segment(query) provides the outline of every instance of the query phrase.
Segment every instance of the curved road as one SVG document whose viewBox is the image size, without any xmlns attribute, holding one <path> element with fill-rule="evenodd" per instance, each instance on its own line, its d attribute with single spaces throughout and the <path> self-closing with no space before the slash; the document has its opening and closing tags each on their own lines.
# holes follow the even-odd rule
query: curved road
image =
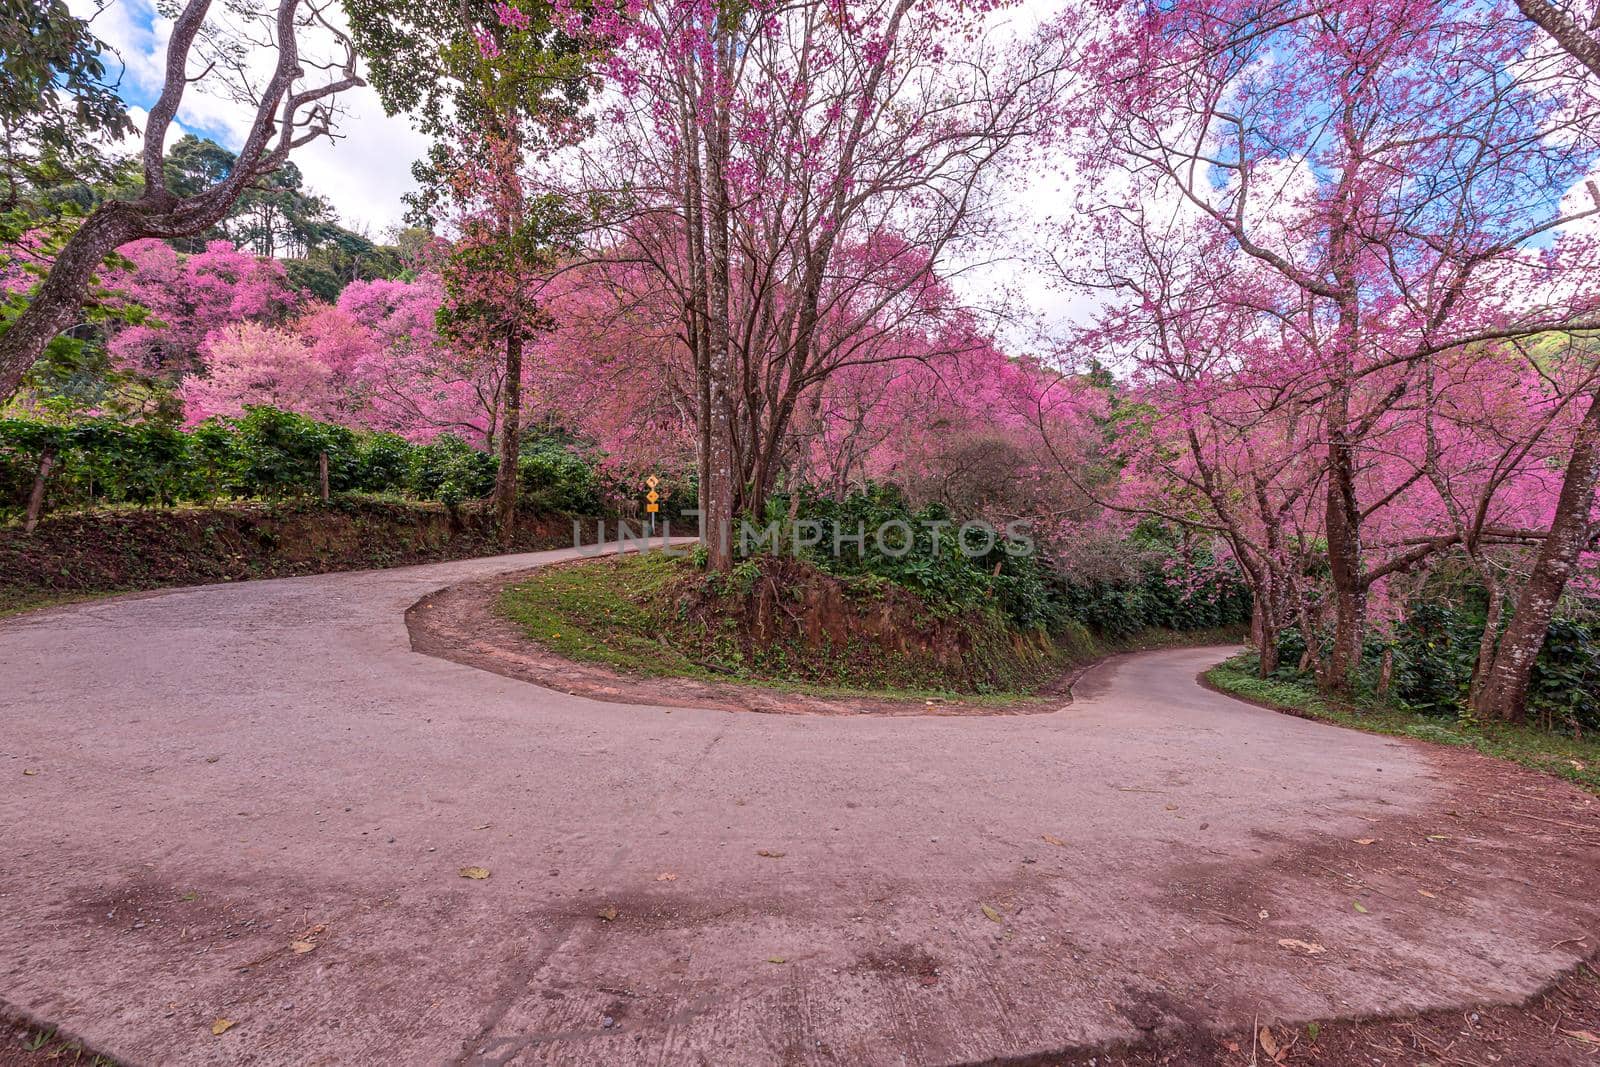
<svg viewBox="0 0 1600 1067">
<path fill-rule="evenodd" d="M 1514 883 L 1455 870 L 1430 898 L 1414 892 L 1436 867 L 1399 862 L 1357 870 L 1340 852 L 1353 838 L 1391 838 L 1443 817 L 1451 789 L 1420 746 L 1329 728 L 1250 707 L 1200 689 L 1193 678 L 1224 650 L 1183 650 L 1116 659 L 1084 680 L 1076 703 L 1055 714 L 989 718 L 812 717 L 603 705 L 410 652 L 402 612 L 422 595 L 453 582 L 562 558 L 550 553 L 413 568 L 206 587 L 59 609 L 0 623 L 1 1001 L 130 1062 L 953 1062 L 1032 1053 L 1182 1026 L 1248 1026 L 1252 1016 L 1301 1018 L 1519 996 L 1573 958 L 1550 945 L 1588 917 L 1525 904 Z M 490 870 L 486 881 L 457 876 L 469 864 Z"/>
</svg>

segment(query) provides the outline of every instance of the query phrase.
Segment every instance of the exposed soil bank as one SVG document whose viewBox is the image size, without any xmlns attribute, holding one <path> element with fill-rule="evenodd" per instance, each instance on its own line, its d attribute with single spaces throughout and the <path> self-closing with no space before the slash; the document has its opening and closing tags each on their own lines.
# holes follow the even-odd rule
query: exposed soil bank
<svg viewBox="0 0 1600 1067">
<path fill-rule="evenodd" d="M 30 534 L 17 527 L 0 528 L 0 613 L 83 595 L 415 564 L 571 545 L 572 520 L 555 516 L 526 516 L 510 549 L 501 548 L 483 517 L 473 509 L 451 510 L 440 504 L 340 496 L 327 504 L 309 500 L 194 507 L 107 510 L 50 516 Z"/>
</svg>

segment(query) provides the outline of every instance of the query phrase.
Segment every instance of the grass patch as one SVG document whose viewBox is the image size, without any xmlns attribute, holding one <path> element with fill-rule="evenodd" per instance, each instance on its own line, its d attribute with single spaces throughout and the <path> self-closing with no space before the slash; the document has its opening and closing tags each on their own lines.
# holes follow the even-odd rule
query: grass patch
<svg viewBox="0 0 1600 1067">
<path fill-rule="evenodd" d="M 675 585 L 686 575 L 682 560 L 657 553 L 618 556 L 576 565 L 561 565 L 542 568 L 534 579 L 505 589 L 500 600 L 501 613 L 521 625 L 527 636 L 568 659 L 599 664 L 651 677 L 672 676 L 708 679 L 719 675 L 673 646 L 664 636 L 671 621 Z"/>
<path fill-rule="evenodd" d="M 1232 658 L 1205 673 L 1205 680 L 1221 691 L 1272 708 L 1360 730 L 1461 747 L 1571 781 L 1600 796 L 1600 739 L 1575 738 L 1524 725 L 1484 724 L 1420 714 L 1369 697 L 1347 702 L 1330 699 L 1309 683 L 1275 678 L 1259 679 L 1253 671 L 1253 659 L 1247 655 Z"/>
<path fill-rule="evenodd" d="M 834 577 L 792 560 L 746 561 L 730 579 L 714 585 L 688 559 L 653 553 L 621 555 L 546 568 L 502 592 L 497 610 L 537 643 L 565 658 L 643 677 L 677 677 L 709 682 L 731 682 L 820 696 L 958 700 L 978 704 L 1010 704 L 1038 698 L 1040 688 L 1074 665 L 1091 662 L 1110 652 L 1236 638 L 1220 632 L 1142 635 L 1109 645 L 1077 626 L 1050 639 L 1013 630 L 997 614 L 955 618 L 933 612 L 905 590 L 884 581 Z M 819 612 L 855 635 L 837 645 L 806 631 Z M 892 617 L 890 642 L 873 638 L 872 618 Z M 769 591 L 767 625 L 757 622 L 762 589 Z M 910 647 L 889 647 L 893 639 L 916 633 Z"/>
<path fill-rule="evenodd" d="M 19 615 L 46 608 L 103 599 L 132 591 L 127 589 L 81 590 L 70 592 L 59 592 L 47 590 L 0 587 L 0 619 Z"/>
<path fill-rule="evenodd" d="M 544 567 L 530 580 L 504 589 L 498 606 L 501 614 L 519 624 L 528 637 L 569 660 L 597 664 L 632 675 L 737 683 L 821 697 L 867 696 L 894 699 L 956 699 L 978 703 L 1011 703 L 1030 698 L 1031 690 L 971 693 L 940 685 L 864 684 L 850 680 L 849 672 L 784 648 L 760 663 L 750 663 L 738 654 L 728 636 L 712 633 L 683 619 L 680 605 L 687 590 L 705 579 L 688 559 L 655 552 L 623 554 L 579 563 Z M 783 670 L 785 662 L 795 669 L 802 663 L 830 677 L 820 678 Z"/>
</svg>

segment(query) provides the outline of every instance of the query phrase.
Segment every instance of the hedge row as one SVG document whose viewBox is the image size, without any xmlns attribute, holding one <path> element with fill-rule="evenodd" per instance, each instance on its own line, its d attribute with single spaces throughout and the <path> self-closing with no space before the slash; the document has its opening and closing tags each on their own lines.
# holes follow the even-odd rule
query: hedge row
<svg viewBox="0 0 1600 1067">
<path fill-rule="evenodd" d="M 269 407 L 253 407 L 240 418 L 212 420 L 188 431 L 161 422 L 127 423 L 102 418 L 61 425 L 26 419 L 0 419 L 0 518 L 13 518 L 24 511 L 44 458 L 51 457 L 44 510 L 120 504 L 153 505 L 214 501 L 221 498 L 273 500 L 319 493 L 321 456 L 327 455 L 329 490 L 393 495 L 452 504 L 487 495 L 493 487 L 496 459 L 447 433 L 426 444 L 414 444 L 395 434 L 357 431 Z M 535 440 L 526 446 L 520 465 L 521 487 L 528 509 L 583 514 L 600 512 L 606 489 L 595 465 L 555 440 Z"/>
</svg>

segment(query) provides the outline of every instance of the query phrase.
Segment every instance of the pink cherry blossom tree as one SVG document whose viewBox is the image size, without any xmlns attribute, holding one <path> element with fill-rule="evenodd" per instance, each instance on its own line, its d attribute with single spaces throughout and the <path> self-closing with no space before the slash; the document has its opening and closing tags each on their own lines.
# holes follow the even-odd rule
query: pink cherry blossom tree
<svg viewBox="0 0 1600 1067">
<path fill-rule="evenodd" d="M 102 284 L 120 302 L 147 311 L 150 318 L 113 331 L 107 345 L 112 358 L 126 368 L 174 378 L 195 369 L 204 337 L 217 328 L 246 321 L 269 325 L 283 321 L 299 303 L 280 262 L 241 251 L 224 241 L 211 242 L 203 252 L 191 255 L 178 254 L 164 241 L 149 239 L 134 242 L 118 250 L 118 261 L 102 272 Z"/>
<path fill-rule="evenodd" d="M 1182 333 L 1198 310 L 1222 306 L 1225 333 L 1204 337 L 1280 397 L 1273 407 L 1313 421 L 1318 453 L 1316 537 L 1324 543 L 1333 631 L 1325 678 L 1332 688 L 1346 687 L 1359 660 L 1372 591 L 1428 548 L 1397 543 L 1385 513 L 1398 510 L 1427 475 L 1419 464 L 1386 464 L 1402 429 L 1392 416 L 1427 400 L 1426 374 L 1440 357 L 1476 346 L 1596 325 L 1596 293 L 1581 282 L 1596 266 L 1593 243 L 1562 232 L 1600 212 L 1600 194 L 1562 211 L 1561 197 L 1583 177 L 1595 156 L 1575 99 L 1570 67 L 1551 58 L 1529 24 L 1508 7 L 1404 2 L 1380 5 L 1196 1 L 1131 12 L 1096 58 L 1107 96 L 1092 117 L 1099 137 L 1084 162 L 1098 174 L 1130 183 L 1139 207 L 1108 210 L 1083 227 L 1096 246 L 1150 260 L 1177 216 L 1228 266 L 1219 278 L 1150 317 Z"/>
<path fill-rule="evenodd" d="M 902 331 L 936 337 L 935 321 L 958 309 L 937 277 L 959 253 L 989 233 L 993 187 L 1000 163 L 1019 154 L 1050 122 L 1050 107 L 1069 81 L 1066 32 L 1003 49 L 984 34 L 989 6 L 895 0 L 812 0 L 792 5 L 753 4 L 735 12 L 706 0 L 674 0 L 642 9 L 627 35 L 615 42 L 605 69 L 618 93 L 605 102 L 598 135 L 560 167 L 559 188 L 603 209 L 595 259 L 618 267 L 613 283 L 630 287 L 622 302 L 670 327 L 673 347 L 656 355 L 681 364 L 676 389 L 694 426 L 704 528 L 714 569 L 731 567 L 730 523 L 739 511 L 760 511 L 794 451 L 794 428 L 816 404 L 811 392 L 848 367 L 906 357 L 875 340 Z"/>
</svg>

